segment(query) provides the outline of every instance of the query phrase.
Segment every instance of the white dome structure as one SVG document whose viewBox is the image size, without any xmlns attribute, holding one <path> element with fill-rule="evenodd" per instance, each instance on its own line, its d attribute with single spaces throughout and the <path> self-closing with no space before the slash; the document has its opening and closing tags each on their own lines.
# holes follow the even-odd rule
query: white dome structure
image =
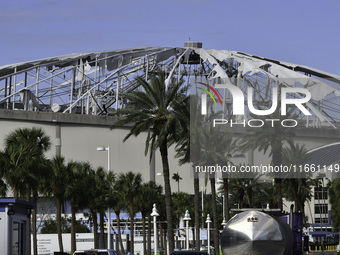
<svg viewBox="0 0 340 255">
<path fill-rule="evenodd" d="M 200 81 L 209 84 L 213 87 L 216 83 L 227 82 L 239 87 L 246 94 L 246 87 L 252 86 L 254 92 L 253 99 L 254 105 L 266 107 L 271 98 L 271 88 L 280 85 L 290 87 L 302 87 L 308 89 L 311 94 L 311 100 L 305 105 L 313 115 L 305 119 L 306 127 L 336 126 L 339 120 L 339 114 L 338 105 L 336 101 L 340 95 L 340 76 L 329 73 L 309 67 L 252 55 L 235 51 L 207 49 L 202 49 L 202 42 L 185 42 L 184 48 L 154 47 L 146 47 L 130 49 L 65 55 L 21 63 L 0 66 L 0 109 L 20 109 L 26 111 L 47 111 L 93 115 L 110 115 L 117 109 L 123 106 L 122 94 L 127 91 L 137 89 L 137 85 L 134 78 L 139 75 L 147 79 L 159 69 L 165 71 L 169 77 L 181 78 L 195 87 Z M 228 104 L 230 95 L 220 92 L 224 104 Z M 224 111 L 229 110 L 224 106 Z"/>
</svg>

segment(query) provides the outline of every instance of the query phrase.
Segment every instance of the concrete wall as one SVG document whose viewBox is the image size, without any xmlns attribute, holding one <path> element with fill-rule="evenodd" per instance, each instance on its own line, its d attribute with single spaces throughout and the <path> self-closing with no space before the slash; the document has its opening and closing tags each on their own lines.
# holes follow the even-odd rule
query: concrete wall
<svg viewBox="0 0 340 255">
<path fill-rule="evenodd" d="M 131 137 L 123 144 L 123 140 L 129 129 L 123 128 L 110 131 L 110 127 L 117 119 L 111 116 L 100 116 L 69 114 L 39 112 L 0 110 L 0 150 L 4 149 L 4 138 L 11 132 L 18 128 L 33 127 L 41 127 L 51 139 L 52 146 L 50 151 L 46 153 L 47 158 L 52 158 L 60 150 L 61 154 L 68 160 L 87 161 L 95 168 L 101 166 L 107 169 L 108 155 L 106 151 L 97 151 L 97 146 L 110 146 L 111 156 L 111 170 L 117 173 L 122 173 L 130 171 L 140 172 L 143 176 L 143 181 L 148 181 L 153 178 L 159 184 L 163 184 L 163 176 L 156 175 L 150 176 L 150 172 L 149 155 L 144 156 L 146 133 L 142 134 L 137 137 Z M 183 179 L 180 183 L 180 190 L 186 192 L 193 193 L 193 182 L 190 176 L 190 169 L 189 164 L 182 166 L 178 166 L 178 159 L 174 158 L 175 152 L 173 148 L 169 150 L 170 170 L 170 178 L 173 173 L 178 172 Z M 155 173 L 162 173 L 162 165 L 159 151 L 155 152 Z M 177 191 L 177 183 L 171 179 L 172 191 Z"/>
<path fill-rule="evenodd" d="M 95 168 L 102 166 L 107 170 L 107 152 L 100 152 L 95 149 L 99 146 L 110 146 L 111 152 L 111 170 L 116 173 L 120 173 L 130 171 L 134 171 L 142 173 L 144 181 L 148 181 L 154 177 L 157 183 L 163 185 L 163 177 L 156 174 L 150 176 L 149 156 L 144 156 L 145 143 L 146 133 L 136 137 L 132 137 L 124 143 L 122 141 L 129 129 L 123 128 L 111 131 L 108 127 L 116 121 L 116 118 L 111 116 L 100 116 L 54 113 L 4 110 L 0 110 L 0 149 L 4 148 L 4 139 L 9 133 L 18 128 L 29 127 L 41 127 L 51 138 L 52 146 L 51 150 L 47 153 L 47 158 L 52 158 L 60 150 L 61 154 L 68 160 L 87 161 Z M 324 129 L 308 128 L 294 129 L 295 133 L 294 141 L 305 145 L 307 149 L 312 149 L 324 145 L 340 141 L 340 134 L 338 129 L 328 128 Z M 180 190 L 186 192 L 193 194 L 193 182 L 189 164 L 182 166 L 178 166 L 178 159 L 174 158 L 175 153 L 173 148 L 169 149 L 170 169 L 170 174 L 178 172 L 184 180 L 180 180 Z M 244 158 L 236 159 L 234 163 L 251 163 L 255 165 L 264 164 L 268 164 L 270 160 L 267 152 L 264 156 L 263 152 L 253 151 L 253 159 L 250 154 L 246 154 Z M 162 169 L 161 160 L 159 155 L 159 151 L 156 151 L 155 168 L 155 173 L 161 173 Z M 238 128 L 227 130 L 225 132 L 233 132 L 237 137 L 243 131 Z M 171 180 L 172 192 L 177 191 L 177 183 Z M 205 184 L 202 178 L 200 181 L 202 187 Z M 291 202 L 288 202 L 285 209 L 289 208 Z M 310 207 L 314 207 L 313 200 Z M 210 188 L 208 184 L 207 191 L 209 192 Z"/>
</svg>

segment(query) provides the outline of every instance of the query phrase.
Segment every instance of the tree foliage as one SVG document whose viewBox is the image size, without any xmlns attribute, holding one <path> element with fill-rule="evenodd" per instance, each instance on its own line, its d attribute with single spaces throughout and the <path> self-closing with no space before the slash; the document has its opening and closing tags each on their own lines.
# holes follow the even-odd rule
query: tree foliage
<svg viewBox="0 0 340 255">
<path fill-rule="evenodd" d="M 181 88 L 182 83 L 172 78 L 168 81 L 164 73 L 160 71 L 157 74 L 151 77 L 150 82 L 141 77 L 137 77 L 136 80 L 141 89 L 128 92 L 122 95 L 126 101 L 125 107 L 117 111 L 117 115 L 119 116 L 119 120 L 111 126 L 111 130 L 129 124 L 129 133 L 124 137 L 124 142 L 133 135 L 137 136 L 145 131 L 147 135 L 145 142 L 145 155 L 150 154 L 150 160 L 154 150 L 159 149 L 161 157 L 163 170 L 166 211 L 168 225 L 167 232 L 168 234 L 169 248 L 170 253 L 174 250 L 174 240 L 172 224 L 172 207 L 169 164 L 168 153 L 168 147 L 177 141 L 183 127 L 180 120 L 178 112 L 181 109 L 182 101 L 187 99 L 186 88 Z"/>
<path fill-rule="evenodd" d="M 329 190 L 329 194 L 331 206 L 332 206 L 331 215 L 333 227 L 335 232 L 340 231 L 340 179 L 336 179 L 331 182 Z"/>
</svg>

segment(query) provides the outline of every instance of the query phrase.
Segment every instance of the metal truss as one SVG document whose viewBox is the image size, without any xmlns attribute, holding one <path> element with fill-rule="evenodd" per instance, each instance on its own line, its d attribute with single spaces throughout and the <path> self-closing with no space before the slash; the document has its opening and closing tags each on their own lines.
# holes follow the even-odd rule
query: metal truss
<svg viewBox="0 0 340 255">
<path fill-rule="evenodd" d="M 307 127 L 336 126 L 340 118 L 339 110 L 340 76 L 335 75 L 309 67 L 284 62 L 265 58 L 234 51 L 220 50 L 205 50 L 201 47 L 201 43 L 186 42 L 184 48 L 154 47 L 147 47 L 121 50 L 68 55 L 8 65 L 0 67 L 0 109 L 31 111 L 60 112 L 67 114 L 112 115 L 119 108 L 124 106 L 124 92 L 139 89 L 134 77 L 141 76 L 147 80 L 158 70 L 164 71 L 167 75 L 167 82 L 173 77 L 184 80 L 186 84 L 191 84 L 191 91 L 200 86 L 199 81 L 212 85 L 226 83 L 237 86 L 247 95 L 248 87 L 253 88 L 253 104 L 258 108 L 271 106 L 272 88 L 279 86 L 308 88 L 312 95 L 312 99 L 307 104 L 308 109 L 313 113 L 311 117 L 304 118 Z M 224 89 L 217 89 L 223 101 L 222 109 L 225 115 L 232 113 L 231 94 Z"/>
</svg>

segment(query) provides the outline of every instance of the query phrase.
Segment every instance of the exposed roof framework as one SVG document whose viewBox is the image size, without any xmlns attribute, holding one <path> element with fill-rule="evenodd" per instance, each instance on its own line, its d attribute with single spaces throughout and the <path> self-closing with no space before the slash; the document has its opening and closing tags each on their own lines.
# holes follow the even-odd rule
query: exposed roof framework
<svg viewBox="0 0 340 255">
<path fill-rule="evenodd" d="M 27 111 L 48 111 L 78 114 L 103 115 L 113 114 L 115 110 L 124 106 L 123 93 L 139 88 L 135 81 L 135 76 L 141 76 L 148 80 L 158 69 L 165 71 L 168 77 L 176 77 L 192 85 L 192 90 L 202 82 L 207 83 L 213 86 L 219 83 L 228 83 L 237 86 L 247 94 L 246 87 L 253 87 L 253 102 L 258 108 L 271 106 L 272 88 L 277 86 L 298 87 L 308 88 L 312 95 L 312 100 L 306 104 L 313 116 L 304 119 L 307 126 L 319 127 L 324 126 L 337 126 L 340 119 L 340 76 L 331 74 L 317 69 L 261 57 L 234 51 L 220 50 L 204 50 L 199 43 L 186 42 L 184 48 L 154 47 L 147 47 L 131 49 L 68 55 L 8 65 L 0 67 L 0 109 L 17 109 Z M 230 102 L 231 95 L 226 91 L 219 89 L 219 93 L 223 99 L 223 109 L 225 114 L 231 111 Z"/>
</svg>

